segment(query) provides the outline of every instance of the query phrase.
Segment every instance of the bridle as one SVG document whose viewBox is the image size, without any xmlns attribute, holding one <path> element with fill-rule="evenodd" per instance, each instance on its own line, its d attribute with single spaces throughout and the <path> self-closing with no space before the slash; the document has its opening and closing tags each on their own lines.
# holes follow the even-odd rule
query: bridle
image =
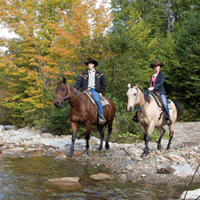
<svg viewBox="0 0 200 200">
<path fill-rule="evenodd" d="M 58 94 L 55 95 L 57 96 L 61 99 L 65 101 L 66 100 L 68 100 L 69 102 L 70 93 L 70 89 L 69 84 L 67 84 L 68 88 L 67 86 L 68 95 L 64 97 L 62 97 Z M 71 100 L 70 101 L 72 101 L 77 98 L 78 98 L 78 97 L 80 93 L 78 91 L 78 95 L 74 98 Z"/>
<path fill-rule="evenodd" d="M 134 88 L 136 87 L 133 88 L 137 90 L 135 102 L 137 100 L 138 96 L 138 88 Z"/>
</svg>

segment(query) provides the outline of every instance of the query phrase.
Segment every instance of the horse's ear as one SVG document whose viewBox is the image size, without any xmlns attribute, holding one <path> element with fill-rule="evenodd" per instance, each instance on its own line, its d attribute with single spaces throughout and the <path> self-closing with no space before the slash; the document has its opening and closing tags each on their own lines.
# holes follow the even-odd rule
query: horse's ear
<svg viewBox="0 0 200 200">
<path fill-rule="evenodd" d="M 129 82 L 128 84 L 128 88 L 131 88 L 131 84 Z"/>
<path fill-rule="evenodd" d="M 139 83 L 138 83 L 134 86 L 139 87 Z"/>
<path fill-rule="evenodd" d="M 66 79 L 67 78 L 63 77 L 63 83 L 66 84 Z"/>
</svg>

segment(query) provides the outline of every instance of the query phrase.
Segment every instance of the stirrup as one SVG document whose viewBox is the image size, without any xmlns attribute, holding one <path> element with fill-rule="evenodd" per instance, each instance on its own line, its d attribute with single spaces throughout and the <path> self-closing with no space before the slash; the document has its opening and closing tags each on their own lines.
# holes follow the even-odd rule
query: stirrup
<svg viewBox="0 0 200 200">
<path fill-rule="evenodd" d="M 169 127 L 172 123 L 172 122 L 170 118 L 168 117 L 166 117 L 165 120 L 166 123 Z"/>
<path fill-rule="evenodd" d="M 131 119 L 135 122 L 138 123 L 139 122 L 138 117 L 135 116 Z"/>
<path fill-rule="evenodd" d="M 105 119 L 99 118 L 99 124 L 103 125 L 106 121 Z"/>
</svg>

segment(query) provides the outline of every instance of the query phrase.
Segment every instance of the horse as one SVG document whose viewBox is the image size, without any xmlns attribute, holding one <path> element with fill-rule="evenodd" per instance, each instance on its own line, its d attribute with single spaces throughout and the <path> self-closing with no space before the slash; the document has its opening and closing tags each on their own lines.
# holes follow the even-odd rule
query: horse
<svg viewBox="0 0 200 200">
<path fill-rule="evenodd" d="M 150 140 L 150 137 L 153 132 L 155 128 L 160 131 L 160 135 L 159 139 L 157 143 L 157 149 L 161 151 L 161 140 L 165 133 L 165 129 L 162 127 L 167 124 L 165 120 L 166 114 L 161 103 L 152 93 L 148 95 L 139 87 L 139 83 L 138 83 L 134 86 L 130 86 L 132 85 L 128 84 L 128 88 L 127 95 L 128 99 L 127 110 L 131 112 L 132 111 L 133 111 L 135 106 L 138 105 L 139 107 L 137 111 L 140 128 L 144 135 L 145 147 L 142 156 L 145 155 L 149 154 L 149 151 L 148 144 Z M 170 148 L 171 141 L 173 137 L 174 133 L 174 125 L 176 121 L 178 121 L 183 113 L 183 109 L 178 101 L 173 101 L 168 99 L 169 103 L 169 108 L 170 118 L 172 122 L 169 126 L 169 141 L 166 150 L 169 150 Z"/>
<path fill-rule="evenodd" d="M 91 125 L 96 125 L 100 135 L 101 141 L 100 139 L 100 144 L 98 150 L 102 150 L 103 143 L 104 137 L 104 129 L 103 131 L 104 126 L 108 125 L 108 134 L 106 140 L 105 148 L 109 150 L 109 139 L 112 131 L 113 121 L 115 117 L 115 113 L 116 109 L 114 104 L 109 98 L 105 97 L 104 98 L 108 101 L 108 105 L 103 106 L 103 109 L 104 117 L 106 121 L 104 124 L 100 124 L 99 121 L 97 106 L 93 104 L 89 96 L 83 92 L 78 91 L 72 87 L 67 82 L 65 78 L 63 78 L 63 80 L 57 84 L 55 97 L 54 104 L 57 108 L 61 107 L 66 101 L 68 101 L 70 105 L 71 126 L 72 132 L 72 142 L 70 150 L 70 157 L 74 156 L 73 155 L 76 136 L 77 130 L 79 125 L 85 125 L 86 129 L 85 140 L 86 138 L 86 148 L 84 153 L 88 153 L 89 146 L 89 142 L 91 130 Z"/>
</svg>

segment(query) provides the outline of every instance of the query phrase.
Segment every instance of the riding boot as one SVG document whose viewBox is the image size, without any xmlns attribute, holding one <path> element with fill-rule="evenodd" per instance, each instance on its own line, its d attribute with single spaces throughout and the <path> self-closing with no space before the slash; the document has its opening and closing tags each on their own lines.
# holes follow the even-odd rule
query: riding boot
<svg viewBox="0 0 200 200">
<path fill-rule="evenodd" d="M 136 114 L 132 119 L 134 122 L 138 123 L 139 122 L 138 118 L 137 113 Z"/>
<path fill-rule="evenodd" d="M 163 106 L 167 116 L 165 118 L 165 123 L 169 126 L 170 126 L 172 122 L 170 118 L 168 104 L 167 105 L 167 100 L 166 95 L 160 95 L 162 102 Z"/>
</svg>

